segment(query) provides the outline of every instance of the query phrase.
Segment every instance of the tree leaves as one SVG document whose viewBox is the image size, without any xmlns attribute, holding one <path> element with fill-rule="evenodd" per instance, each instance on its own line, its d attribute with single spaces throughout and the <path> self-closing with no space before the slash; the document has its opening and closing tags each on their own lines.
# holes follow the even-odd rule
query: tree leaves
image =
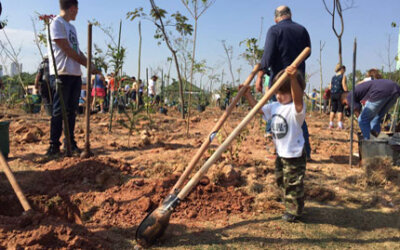
<svg viewBox="0 0 400 250">
<path fill-rule="evenodd" d="M 177 13 L 171 15 L 175 20 L 176 24 L 175 25 L 177 31 L 182 35 L 191 35 L 193 31 L 193 27 L 192 25 L 187 23 L 188 19 L 187 17 L 183 15 L 178 12 L 175 12 Z"/>
<path fill-rule="evenodd" d="M 242 55 L 250 64 L 250 65 L 254 66 L 257 62 L 261 60 L 262 56 L 264 51 L 258 47 L 258 40 L 255 38 L 248 38 L 250 39 L 246 39 L 240 42 L 239 45 L 240 46 L 243 44 L 245 44 L 246 48 L 244 53 Z"/>
<path fill-rule="evenodd" d="M 191 35 L 193 31 L 193 26 L 188 23 L 188 18 L 180 13 L 178 12 L 174 13 L 167 17 L 168 12 L 160 7 L 156 6 L 157 7 L 151 9 L 149 14 L 145 13 L 142 7 L 134 9 L 133 11 L 127 12 L 127 19 L 132 21 L 138 18 L 145 19 L 149 20 L 153 22 L 157 28 L 155 32 L 154 38 L 159 40 L 164 41 L 164 36 L 161 29 L 161 24 L 159 20 L 164 19 L 165 26 L 170 26 L 175 27 L 176 31 L 182 36 Z"/>
<path fill-rule="evenodd" d="M 141 18 L 147 15 L 143 12 L 143 8 L 141 7 L 139 8 L 137 8 L 133 11 L 131 11 L 127 13 L 127 19 L 129 19 L 131 21 L 135 20 L 137 18 Z"/>
</svg>

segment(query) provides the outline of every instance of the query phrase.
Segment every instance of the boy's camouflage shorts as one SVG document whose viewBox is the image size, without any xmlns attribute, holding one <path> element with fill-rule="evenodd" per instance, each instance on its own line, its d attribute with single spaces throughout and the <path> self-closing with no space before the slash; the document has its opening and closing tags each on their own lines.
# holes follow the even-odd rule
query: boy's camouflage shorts
<svg viewBox="0 0 400 250">
<path fill-rule="evenodd" d="M 303 183 L 306 169 L 306 156 L 304 152 L 301 157 L 295 158 L 284 158 L 277 156 L 275 164 L 275 173 L 277 184 L 283 191 L 283 201 L 286 208 L 286 212 L 298 216 L 302 214 L 304 206 L 304 187 Z"/>
</svg>

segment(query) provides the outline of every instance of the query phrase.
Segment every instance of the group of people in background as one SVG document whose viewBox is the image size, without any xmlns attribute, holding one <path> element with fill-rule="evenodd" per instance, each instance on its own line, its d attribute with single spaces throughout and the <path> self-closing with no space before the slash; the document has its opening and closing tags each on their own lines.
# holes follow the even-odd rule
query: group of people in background
<svg viewBox="0 0 400 250">
<path fill-rule="evenodd" d="M 366 72 L 364 79 L 356 83 L 354 93 L 354 113 L 356 116 L 364 139 L 370 139 L 372 134 L 375 137 L 379 135 L 384 117 L 392 106 L 395 104 L 400 92 L 400 88 L 397 83 L 390 80 L 384 79 L 378 69 L 372 68 Z M 337 64 L 335 68 L 336 73 L 333 77 L 329 85 L 323 92 L 323 113 L 330 113 L 329 129 L 334 129 L 334 119 L 337 118 L 337 129 L 344 129 L 343 120 L 343 114 L 350 116 L 351 97 L 354 91 L 348 91 L 348 84 L 345 73 L 347 68 L 343 65 Z M 317 92 L 315 88 L 311 97 L 314 108 L 315 98 Z"/>
<path fill-rule="evenodd" d="M 91 94 L 92 98 L 92 110 L 98 110 L 98 105 L 100 108 L 100 113 L 105 113 L 111 106 L 111 102 L 114 106 L 112 107 L 123 106 L 127 106 L 131 103 L 141 106 L 144 104 L 143 97 L 144 89 L 144 85 L 141 79 L 138 80 L 133 76 L 129 78 L 125 77 L 121 78 L 116 84 L 116 79 L 113 73 L 108 74 L 105 78 L 102 73 L 97 73 L 99 74 L 92 75 L 91 82 L 92 86 L 92 90 Z M 155 81 L 157 80 L 157 76 L 153 76 L 151 81 L 149 81 L 149 91 L 148 89 L 149 96 L 152 100 L 155 95 Z M 81 92 L 82 104 L 83 105 L 86 99 L 85 94 L 86 90 L 86 86 L 83 85 Z"/>
<path fill-rule="evenodd" d="M 105 76 L 102 73 L 100 68 L 97 74 L 93 74 L 90 79 L 91 83 L 91 110 L 95 112 L 104 113 L 109 110 L 111 102 L 113 102 L 115 108 L 119 105 L 128 106 L 130 102 L 140 106 L 144 104 L 143 98 L 144 88 L 144 84 L 140 78 L 138 82 L 134 76 L 130 78 L 124 77 L 119 80 L 117 85 L 114 73 L 110 73 Z M 46 109 L 50 108 L 49 114 L 51 114 L 51 110 L 50 101 L 54 98 L 55 90 L 50 84 L 46 84 L 50 81 L 49 68 L 49 61 L 47 56 L 45 56 L 39 67 L 35 82 L 35 87 L 39 92 Z M 79 107 L 78 112 L 82 113 L 87 100 L 87 89 L 86 82 L 82 82 L 79 100 Z M 156 88 L 155 88 L 158 77 L 155 74 L 149 81 L 148 94 L 152 104 L 156 99 Z"/>
</svg>

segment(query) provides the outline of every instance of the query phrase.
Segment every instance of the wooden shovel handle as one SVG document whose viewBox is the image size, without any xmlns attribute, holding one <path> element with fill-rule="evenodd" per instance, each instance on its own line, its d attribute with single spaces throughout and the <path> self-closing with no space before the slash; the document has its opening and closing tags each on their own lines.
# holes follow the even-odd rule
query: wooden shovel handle
<svg viewBox="0 0 400 250">
<path fill-rule="evenodd" d="M 219 159 L 223 152 L 225 152 L 229 145 L 235 138 L 240 132 L 250 121 L 258 112 L 265 104 L 277 91 L 285 81 L 288 75 L 285 71 L 269 90 L 265 94 L 263 97 L 253 108 L 240 123 L 226 139 L 218 148 L 214 153 L 204 164 L 188 183 L 186 185 L 178 195 L 178 199 L 182 200 L 186 197 L 193 187 L 195 187 L 199 181 L 208 170 L 214 163 L 218 159 Z M 298 67 L 299 64 L 307 58 L 311 50 L 307 46 L 295 60 L 292 64 L 293 66 Z"/>
<path fill-rule="evenodd" d="M 3 170 L 13 189 L 17 196 L 22 206 L 25 211 L 31 210 L 31 208 L 24 194 L 21 189 L 12 172 L 6 160 L 1 152 L 0 153 L 0 163 L 1 167 Z"/>
<path fill-rule="evenodd" d="M 198 150 L 195 155 L 191 160 L 189 164 L 186 168 L 184 172 L 180 177 L 171 191 L 171 193 L 177 194 L 181 189 L 184 182 L 188 177 L 204 153 L 207 149 L 218 132 L 228 117 L 245 92 L 247 88 L 241 88 L 231 103 L 220 118 L 211 131 L 211 132 L 204 140 L 201 146 Z M 245 86 L 249 86 L 255 76 L 259 70 L 261 64 L 257 64 L 253 69 L 253 70 L 247 78 L 242 85 Z"/>
</svg>

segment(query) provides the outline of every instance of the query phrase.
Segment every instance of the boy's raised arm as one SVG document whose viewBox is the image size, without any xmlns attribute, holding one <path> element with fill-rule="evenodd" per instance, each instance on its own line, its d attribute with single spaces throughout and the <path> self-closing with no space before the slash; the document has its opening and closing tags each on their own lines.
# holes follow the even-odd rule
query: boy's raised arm
<svg viewBox="0 0 400 250">
<path fill-rule="evenodd" d="M 285 70 L 288 74 L 290 78 L 291 86 L 291 91 L 292 97 L 295 107 L 296 110 L 299 114 L 303 109 L 303 90 L 300 85 L 300 84 L 297 79 L 297 68 L 291 65 L 292 66 L 288 66 Z"/>
</svg>

